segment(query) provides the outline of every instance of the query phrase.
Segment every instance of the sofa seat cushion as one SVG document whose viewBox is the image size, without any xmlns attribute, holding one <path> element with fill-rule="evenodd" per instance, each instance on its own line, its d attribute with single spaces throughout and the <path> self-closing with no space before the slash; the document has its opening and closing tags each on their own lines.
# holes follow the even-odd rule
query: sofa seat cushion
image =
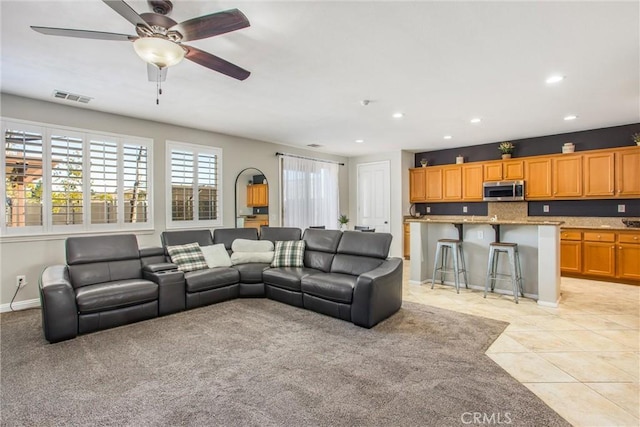
<svg viewBox="0 0 640 427">
<path fill-rule="evenodd" d="M 204 269 L 185 273 L 186 290 L 190 293 L 199 292 L 212 289 L 215 289 L 234 284 L 239 283 L 239 274 L 238 270 L 232 267 L 218 267 L 220 268 Z"/>
<path fill-rule="evenodd" d="M 267 284 L 288 290 L 300 292 L 301 290 L 301 282 L 302 278 L 312 274 L 320 273 L 320 270 L 302 267 L 281 267 L 279 268 L 269 268 L 263 272 L 263 279 L 265 284 Z"/>
<path fill-rule="evenodd" d="M 320 273 L 303 277 L 301 281 L 301 289 L 303 293 L 309 294 L 318 297 L 337 302 L 351 304 L 353 293 L 357 280 L 357 276 L 338 273 Z"/>
<path fill-rule="evenodd" d="M 104 311 L 150 302 L 158 299 L 158 285 L 152 281 L 141 279 L 128 279 L 85 286 L 80 288 L 76 292 L 76 299 L 79 312 L 83 314 L 94 313 Z"/>
<path fill-rule="evenodd" d="M 238 264 L 233 267 L 238 270 L 239 274 L 239 279 L 240 283 L 250 284 L 253 283 L 263 283 L 263 271 L 268 268 L 269 268 L 269 264 L 265 263 L 248 263 L 246 264 Z"/>
</svg>

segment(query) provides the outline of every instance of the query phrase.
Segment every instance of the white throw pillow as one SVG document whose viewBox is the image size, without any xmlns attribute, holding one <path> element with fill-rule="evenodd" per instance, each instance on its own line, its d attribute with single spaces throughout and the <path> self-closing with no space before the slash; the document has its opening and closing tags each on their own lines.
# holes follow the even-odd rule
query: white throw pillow
<svg viewBox="0 0 640 427">
<path fill-rule="evenodd" d="M 235 239 L 232 243 L 232 247 L 231 248 L 233 252 L 251 252 L 253 253 L 274 251 L 274 245 L 272 241 L 266 240 Z"/>
<path fill-rule="evenodd" d="M 239 264 L 252 263 L 263 263 L 270 264 L 273 260 L 274 255 L 274 251 L 266 251 L 264 252 L 236 252 L 232 253 L 231 258 L 231 262 L 235 265 Z"/>
<path fill-rule="evenodd" d="M 204 256 L 206 262 L 209 268 L 222 267 L 229 267 L 233 265 L 224 244 L 215 244 L 213 245 L 205 246 L 201 246 L 200 248 Z"/>
</svg>

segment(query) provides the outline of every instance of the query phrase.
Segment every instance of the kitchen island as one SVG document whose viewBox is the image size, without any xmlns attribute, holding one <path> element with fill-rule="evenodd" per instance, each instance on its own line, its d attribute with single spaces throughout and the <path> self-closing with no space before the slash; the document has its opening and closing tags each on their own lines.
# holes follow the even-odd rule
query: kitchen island
<svg viewBox="0 0 640 427">
<path fill-rule="evenodd" d="M 462 239 L 470 288 L 484 289 L 488 265 L 489 243 L 496 241 L 517 243 L 519 247 L 525 297 L 536 299 L 539 305 L 557 308 L 560 296 L 560 227 L 563 221 L 527 221 L 488 219 L 444 219 L 429 217 L 405 219 L 410 225 L 410 284 L 430 284 L 433 272 L 436 244 L 439 239 Z M 511 294 L 511 283 L 500 280 L 496 285 L 495 292 Z M 501 260 L 499 272 L 506 273 L 509 265 Z M 454 277 L 449 273 L 445 283 L 452 281 Z"/>
</svg>

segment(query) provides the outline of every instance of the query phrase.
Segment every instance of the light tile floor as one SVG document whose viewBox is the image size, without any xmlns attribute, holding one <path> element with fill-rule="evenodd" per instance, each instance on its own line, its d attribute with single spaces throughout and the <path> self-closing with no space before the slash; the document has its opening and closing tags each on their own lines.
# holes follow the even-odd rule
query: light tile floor
<svg viewBox="0 0 640 427">
<path fill-rule="evenodd" d="M 488 356 L 574 426 L 640 426 L 640 333 L 640 286 L 627 285 L 562 277 L 560 304 L 558 308 L 540 307 L 534 300 L 522 298 L 517 306 L 509 295 L 489 294 L 485 300 L 481 291 L 462 289 L 458 295 L 452 286 L 436 285 L 432 291 L 430 283 L 421 285 L 408 285 L 409 261 L 405 261 L 404 300 L 504 321 L 511 323 L 486 352 Z"/>
</svg>

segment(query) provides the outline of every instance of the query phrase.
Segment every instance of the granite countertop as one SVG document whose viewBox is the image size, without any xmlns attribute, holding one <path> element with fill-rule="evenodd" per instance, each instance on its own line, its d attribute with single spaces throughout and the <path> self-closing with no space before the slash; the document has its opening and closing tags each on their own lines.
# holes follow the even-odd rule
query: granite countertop
<svg viewBox="0 0 640 427">
<path fill-rule="evenodd" d="M 503 220 L 497 219 L 495 221 L 489 218 L 456 219 L 445 219 L 419 218 L 410 217 L 405 219 L 406 222 L 416 222 L 437 223 L 460 224 L 478 224 L 501 225 L 554 225 L 559 226 L 565 223 L 563 221 L 554 221 L 532 220 Z"/>
</svg>

